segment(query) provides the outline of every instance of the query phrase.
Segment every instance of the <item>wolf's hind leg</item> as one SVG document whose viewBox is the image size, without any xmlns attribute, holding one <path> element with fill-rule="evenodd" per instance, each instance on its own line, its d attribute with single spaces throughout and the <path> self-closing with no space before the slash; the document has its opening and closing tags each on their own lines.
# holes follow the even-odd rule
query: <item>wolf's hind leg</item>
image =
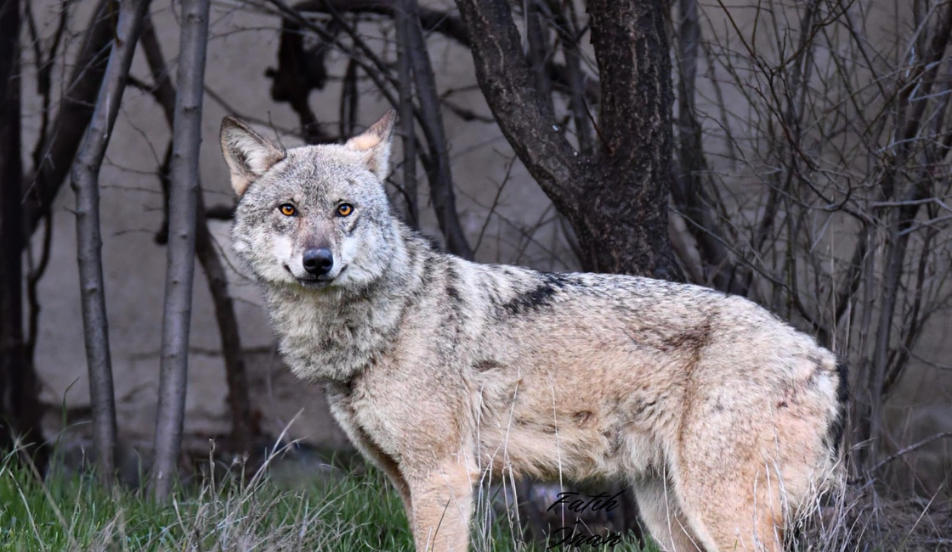
<svg viewBox="0 0 952 552">
<path fill-rule="evenodd" d="M 635 493 L 640 516 L 652 538 L 657 541 L 665 552 L 702 552 L 703 550 L 692 535 L 688 527 L 688 523 L 681 510 L 670 483 L 666 484 L 664 478 L 659 476 L 654 478 L 640 478 L 633 482 L 632 487 Z"/>
<path fill-rule="evenodd" d="M 719 551 L 754 552 L 782 552 L 783 526 L 782 515 L 778 508 L 752 497 L 750 490 L 741 485 L 730 487 L 721 485 L 714 493 L 709 485 L 701 485 L 699 489 L 693 489 L 687 493 L 691 496 L 684 502 L 688 518 L 694 517 L 702 522 Z"/>
<path fill-rule="evenodd" d="M 756 438 L 752 434 L 729 426 L 712 414 L 701 424 L 688 426 L 684 434 L 687 442 L 683 447 L 674 479 L 680 504 L 690 526 L 708 549 L 724 552 L 781 552 L 784 533 L 783 487 L 776 474 L 762 459 Z M 711 435 L 726 436 L 719 439 L 706 438 Z M 737 427 L 748 426 L 741 419 Z"/>
<path fill-rule="evenodd" d="M 469 524 L 473 506 L 473 481 L 472 471 L 466 466 L 454 460 L 446 463 L 422 476 L 412 476 L 408 478 L 413 512 L 412 528 L 417 552 L 467 552 L 470 533 Z"/>
</svg>

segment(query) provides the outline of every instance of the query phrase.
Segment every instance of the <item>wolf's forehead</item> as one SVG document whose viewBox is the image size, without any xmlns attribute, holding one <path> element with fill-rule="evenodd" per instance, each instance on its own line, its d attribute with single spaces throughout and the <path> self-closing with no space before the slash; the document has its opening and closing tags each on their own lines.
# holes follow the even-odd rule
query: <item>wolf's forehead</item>
<svg viewBox="0 0 952 552">
<path fill-rule="evenodd" d="M 340 159 L 336 156 L 324 154 L 317 148 L 301 148 L 305 151 L 292 151 L 275 178 L 276 184 L 288 191 L 301 194 L 308 200 L 335 200 L 328 195 L 345 193 L 349 191 L 362 180 L 366 170 L 352 162 Z"/>
</svg>

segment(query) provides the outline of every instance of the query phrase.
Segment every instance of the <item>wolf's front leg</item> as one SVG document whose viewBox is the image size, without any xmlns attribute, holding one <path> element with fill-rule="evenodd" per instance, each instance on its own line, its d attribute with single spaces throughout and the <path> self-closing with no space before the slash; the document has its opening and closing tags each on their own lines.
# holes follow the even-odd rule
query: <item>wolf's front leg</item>
<svg viewBox="0 0 952 552">
<path fill-rule="evenodd" d="M 380 449 L 361 427 L 357 423 L 347 395 L 337 384 L 330 384 L 325 387 L 325 396 L 331 412 L 351 441 L 364 456 L 383 471 L 398 492 L 403 503 L 407 518 L 412 526 L 413 514 L 409 487 L 395 460 Z"/>
<path fill-rule="evenodd" d="M 473 472 L 463 464 L 454 460 L 443 464 L 419 476 L 408 478 L 413 512 L 412 527 L 417 552 L 467 552 L 470 533 L 469 524 L 473 507 Z"/>
</svg>

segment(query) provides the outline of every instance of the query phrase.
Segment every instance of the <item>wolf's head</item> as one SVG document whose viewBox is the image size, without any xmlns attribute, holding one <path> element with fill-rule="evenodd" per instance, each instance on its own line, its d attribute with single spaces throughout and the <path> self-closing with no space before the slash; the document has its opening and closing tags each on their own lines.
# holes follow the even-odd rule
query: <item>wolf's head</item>
<svg viewBox="0 0 952 552">
<path fill-rule="evenodd" d="M 230 170 L 233 188 L 240 198 L 233 227 L 234 249 L 260 279 L 269 284 L 299 286 L 312 289 L 335 288 L 358 288 L 378 278 L 388 269 L 397 230 L 384 189 L 383 181 L 387 175 L 395 113 L 391 110 L 365 132 L 340 145 L 307 146 L 284 150 L 237 120 L 227 117 L 223 120 L 220 137 L 223 153 Z"/>
</svg>

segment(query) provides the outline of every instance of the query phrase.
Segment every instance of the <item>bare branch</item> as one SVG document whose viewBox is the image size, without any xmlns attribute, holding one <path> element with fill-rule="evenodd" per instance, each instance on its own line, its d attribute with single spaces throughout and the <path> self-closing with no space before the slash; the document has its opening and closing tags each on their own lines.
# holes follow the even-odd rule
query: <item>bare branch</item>
<svg viewBox="0 0 952 552">
<path fill-rule="evenodd" d="M 144 22 L 140 41 L 140 45 L 145 56 L 154 82 L 151 92 L 162 109 L 169 127 L 173 129 L 175 110 L 176 92 L 164 59 L 159 42 L 155 34 L 151 16 L 147 14 Z"/>
<path fill-rule="evenodd" d="M 872 474 L 897 459 L 905 455 L 920 449 L 932 443 L 942 439 L 952 438 L 952 432 L 941 432 L 919 441 L 909 446 L 905 447 L 881 461 L 868 470 L 868 473 Z"/>
<path fill-rule="evenodd" d="M 41 120 L 38 136 L 32 155 L 34 167 L 39 167 L 42 161 L 42 147 L 47 142 L 51 111 L 52 79 L 55 59 L 59 52 L 59 47 L 66 30 L 70 12 L 71 3 L 67 2 L 62 5 L 59 19 L 48 54 L 44 55 L 36 26 L 31 2 L 25 2 L 29 33 L 34 47 L 34 55 L 37 68 L 37 90 L 42 99 Z"/>
<path fill-rule="evenodd" d="M 539 97 L 543 102 L 542 106 L 548 117 L 555 118 L 555 109 L 552 97 L 552 84 L 546 69 L 548 61 L 552 56 L 551 49 L 548 38 L 548 30 L 543 25 L 540 0 L 530 0 L 525 13 L 526 25 L 525 33 L 528 45 L 528 60 L 533 73 L 536 89 Z"/>
<path fill-rule="evenodd" d="M 552 115 L 545 110 L 546 100 L 538 95 L 529 62 L 523 55 L 520 36 L 513 20 L 509 4 L 504 0 L 458 0 L 457 4 L 469 33 L 478 81 L 501 130 L 535 179 L 560 210 L 573 211 L 575 207 L 571 202 L 571 191 L 566 188 L 567 183 L 581 180 L 574 150 L 558 130 L 557 124 Z"/>
<path fill-rule="evenodd" d="M 339 126 L 338 135 L 343 137 L 355 135 L 356 130 L 356 124 L 359 111 L 359 107 L 360 95 L 358 85 L 358 66 L 352 58 L 348 63 L 343 78 L 340 96 L 339 119 Z"/>
<path fill-rule="evenodd" d="M 570 14 L 570 18 L 566 17 L 559 0 L 549 0 L 549 9 L 552 13 L 555 20 L 555 28 L 558 34 L 565 60 L 566 69 L 565 75 L 569 92 L 570 107 L 572 112 L 576 131 L 576 137 L 581 155 L 590 156 L 594 151 L 591 118 L 587 103 L 597 103 L 597 89 L 593 87 L 590 95 L 587 91 L 587 83 L 590 77 L 583 71 L 581 63 L 582 57 L 579 44 L 580 34 L 574 4 L 570 2 L 566 4 Z M 591 95 L 596 101 L 587 100 Z"/>
<path fill-rule="evenodd" d="M 371 14 L 394 17 L 402 0 L 305 0 L 294 5 L 295 10 L 311 14 L 331 14 L 339 23 L 341 14 L 350 13 L 358 15 Z M 418 6 L 418 18 L 424 32 L 428 34 L 435 33 L 442 34 L 465 48 L 471 46 L 464 23 L 460 18 L 444 11 Z M 569 64 L 561 65 L 550 58 L 546 65 L 549 79 L 562 91 L 569 91 L 577 82 L 582 82 L 585 99 L 593 105 L 598 103 L 598 89 L 597 82 L 584 78 L 580 79 Z M 363 45 L 358 45 L 359 50 L 366 52 L 371 51 Z"/>
<path fill-rule="evenodd" d="M 401 9 L 403 0 L 308 0 L 295 4 L 295 9 L 304 12 L 333 14 L 337 13 L 376 14 L 395 18 L 398 10 Z M 436 32 L 442 34 L 464 46 L 469 45 L 465 27 L 459 18 L 443 11 L 423 7 L 419 7 L 417 13 L 424 32 Z"/>
<path fill-rule="evenodd" d="M 316 33 L 320 39 L 329 44 L 333 44 L 362 68 L 377 87 L 379 91 L 395 109 L 399 107 L 399 102 L 393 95 L 387 85 L 393 82 L 386 65 L 362 42 L 359 44 L 365 48 L 362 52 L 376 64 L 372 65 L 364 61 L 356 51 L 339 40 L 335 34 L 309 20 L 298 11 L 290 7 L 282 0 L 265 0 L 270 4 L 274 6 L 278 12 L 288 19 Z"/>
<path fill-rule="evenodd" d="M 70 169 L 70 163 L 63 160 L 73 160 L 91 118 L 106 68 L 106 61 L 114 32 L 109 12 L 110 0 L 101 0 L 91 18 L 90 28 L 84 34 L 83 42 L 74 64 L 74 69 L 69 78 L 56 118 L 41 147 L 38 145 L 40 163 L 24 181 L 24 215 L 27 232 L 31 234 L 42 219 L 44 213 L 49 210 Z"/>
<path fill-rule="evenodd" d="M 319 27 L 325 36 L 321 37 L 324 42 L 309 50 L 305 50 L 303 29 L 299 21 L 285 17 L 282 22 L 278 52 L 278 68 L 267 68 L 265 75 L 272 80 L 271 93 L 272 99 L 279 102 L 287 102 L 298 115 L 305 142 L 311 144 L 329 142 L 330 138 L 324 133 L 309 103 L 309 97 L 312 89 L 323 89 L 327 80 L 326 55 L 330 47 L 330 40 L 335 40 L 339 27 L 335 25 L 327 29 Z"/>
</svg>

